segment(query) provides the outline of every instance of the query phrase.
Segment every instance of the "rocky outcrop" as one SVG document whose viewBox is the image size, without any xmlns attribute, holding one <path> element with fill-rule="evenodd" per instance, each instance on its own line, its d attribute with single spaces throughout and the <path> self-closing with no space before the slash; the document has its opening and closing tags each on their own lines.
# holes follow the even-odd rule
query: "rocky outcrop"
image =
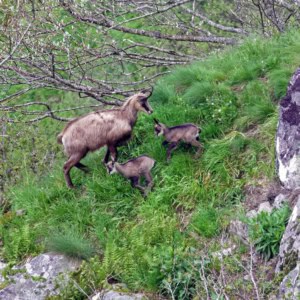
<svg viewBox="0 0 300 300">
<path fill-rule="evenodd" d="M 47 254 L 42 254 L 32 259 L 22 266 L 14 268 L 13 270 L 15 274 L 9 277 L 9 281 L 7 286 L 4 289 L 0 290 L 0 300 L 40 300 L 45 299 L 49 296 L 58 294 L 61 289 L 67 284 L 68 278 L 67 273 L 74 271 L 81 265 L 79 260 L 70 258 L 62 255 L 51 253 L 45 253 Z M 58 280 L 59 274 L 63 277 Z"/>
<path fill-rule="evenodd" d="M 103 290 L 92 297 L 92 300 L 144 300 L 149 299 L 146 297 L 142 294 L 129 294 L 115 291 L 111 291 Z"/>
<path fill-rule="evenodd" d="M 249 244 L 248 229 L 248 225 L 239 220 L 232 220 L 230 223 L 228 231 L 230 235 L 231 235 L 237 238 L 245 244 Z"/>
<path fill-rule="evenodd" d="M 5 280 L 5 279 L 3 275 L 2 274 L 2 269 L 3 271 L 6 267 L 8 265 L 0 261 L 0 284 L 6 281 Z"/>
<path fill-rule="evenodd" d="M 283 271 L 287 272 L 292 270 L 297 264 L 298 261 L 300 261 L 300 198 L 298 198 L 298 202 L 294 208 L 285 231 L 280 244 L 279 255 L 278 254 L 279 259 L 276 268 L 276 272 Z"/>
<path fill-rule="evenodd" d="M 280 300 L 296 300 L 300 299 L 300 263 L 298 263 L 296 267 L 285 276 L 281 283 L 279 288 L 279 292 L 275 299 Z"/>
<path fill-rule="evenodd" d="M 293 210 L 292 214 L 290 218 L 284 234 L 281 241 L 276 270 L 277 274 L 281 272 L 286 275 L 280 285 L 279 291 L 276 299 L 300 299 L 300 196 L 296 205 Z"/>
<path fill-rule="evenodd" d="M 299 67 L 292 77 L 288 87 L 286 96 L 281 100 L 280 105 L 279 118 L 276 141 L 276 149 L 277 169 L 280 180 L 284 187 L 291 190 L 300 187 L 300 69 Z"/>
</svg>

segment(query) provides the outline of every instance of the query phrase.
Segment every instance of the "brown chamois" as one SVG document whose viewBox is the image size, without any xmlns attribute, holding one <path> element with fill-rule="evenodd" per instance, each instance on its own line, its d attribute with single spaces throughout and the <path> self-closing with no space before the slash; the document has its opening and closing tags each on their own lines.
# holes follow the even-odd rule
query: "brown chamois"
<svg viewBox="0 0 300 300">
<path fill-rule="evenodd" d="M 196 155 L 197 158 L 200 154 L 202 149 L 202 145 L 199 141 L 199 133 L 201 132 L 201 128 L 193 124 L 189 123 L 176 126 L 172 127 L 168 127 L 164 124 L 159 122 L 158 120 L 154 119 L 155 125 L 154 129 L 157 136 L 163 135 L 165 139 L 162 145 L 168 145 L 167 154 L 167 161 L 169 161 L 171 157 L 171 152 L 177 148 L 179 142 L 181 141 L 187 144 L 189 144 L 198 148 Z"/>
<path fill-rule="evenodd" d="M 137 119 L 138 112 L 141 111 L 150 114 L 154 112 L 148 102 L 148 98 L 151 96 L 152 92 L 147 92 L 143 91 L 132 96 L 119 108 L 95 111 L 70 121 L 65 127 L 63 131 L 57 137 L 58 142 L 63 144 L 65 152 L 68 158 L 63 167 L 64 176 L 68 187 L 74 187 L 70 177 L 70 171 L 73 166 L 77 167 L 83 171 L 87 171 L 88 168 L 79 161 L 84 158 L 89 151 L 94 151 L 104 146 L 107 146 L 107 151 L 103 162 L 107 164 L 110 154 L 113 161 L 117 161 L 117 147 L 121 145 L 131 137 L 132 131 Z"/>
<path fill-rule="evenodd" d="M 153 182 L 151 174 L 151 170 L 155 164 L 155 160 L 145 155 L 143 155 L 136 158 L 129 160 L 126 162 L 121 164 L 117 162 L 109 161 L 107 165 L 108 174 L 119 173 L 131 181 L 131 185 L 141 190 L 146 197 L 148 190 L 151 190 L 153 186 Z M 144 187 L 140 185 L 140 180 L 143 175 L 146 181 L 146 186 Z"/>
</svg>

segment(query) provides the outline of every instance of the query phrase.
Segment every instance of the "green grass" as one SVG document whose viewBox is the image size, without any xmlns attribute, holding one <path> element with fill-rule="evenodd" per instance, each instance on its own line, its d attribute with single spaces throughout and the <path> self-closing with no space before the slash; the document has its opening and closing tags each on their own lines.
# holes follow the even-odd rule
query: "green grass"
<svg viewBox="0 0 300 300">
<path fill-rule="evenodd" d="M 131 141 L 127 146 L 120 148 L 120 162 L 141 154 L 148 154 L 158 161 L 153 171 L 155 186 L 147 198 L 143 198 L 140 192 L 130 187 L 130 182 L 117 174 L 109 176 L 101 162 L 105 149 L 89 155 L 82 161 L 92 169 L 88 175 L 76 169 L 72 169 L 71 176 L 78 189 L 70 190 L 66 188 L 62 171 L 64 158 L 61 146 L 56 144 L 56 134 L 63 128 L 63 124 L 49 120 L 25 128 L 9 126 L 8 130 L 16 137 L 13 145 L 9 145 L 8 163 L 14 166 L 13 174 L 18 174 L 18 184 L 11 187 L 6 194 L 13 211 L 24 209 L 27 213 L 22 216 L 9 216 L 4 211 L 0 217 L 0 238 L 3 242 L 1 256 L 6 260 L 19 261 L 28 256 L 50 249 L 89 260 L 95 253 L 99 257 L 96 264 L 102 281 L 106 276 L 112 276 L 125 283 L 130 289 L 166 293 L 166 285 L 170 277 L 174 279 L 172 285 L 187 286 L 189 297 L 195 296 L 195 282 L 189 283 L 182 278 L 182 273 L 190 271 L 187 259 L 192 248 L 202 249 L 210 239 L 218 243 L 219 234 L 225 229 L 231 218 L 237 218 L 244 199 L 243 185 L 266 177 L 271 179 L 274 175 L 274 139 L 277 120 L 276 105 L 286 89 L 286 85 L 300 59 L 300 32 L 293 31 L 271 40 L 255 38 L 238 47 L 210 56 L 207 60 L 176 69 L 157 83 L 150 101 L 154 109 L 154 117 L 170 126 L 187 122 L 193 122 L 202 128 L 201 138 L 204 148 L 203 155 L 198 159 L 194 159 L 195 149 L 182 146 L 175 150 L 170 164 L 166 164 L 166 149 L 161 145 L 162 139 L 155 136 L 152 117 L 140 115 Z M 57 109 L 73 102 L 70 94 L 44 94 L 45 99 L 58 96 Z M 174 266 L 174 255 L 178 256 L 178 261 Z M 203 242 L 195 241 L 193 233 Z M 28 136 L 34 137 L 34 142 L 29 142 Z M 23 134 L 17 135 L 19 129 Z M 96 284 L 101 285 L 100 278 Z"/>
</svg>

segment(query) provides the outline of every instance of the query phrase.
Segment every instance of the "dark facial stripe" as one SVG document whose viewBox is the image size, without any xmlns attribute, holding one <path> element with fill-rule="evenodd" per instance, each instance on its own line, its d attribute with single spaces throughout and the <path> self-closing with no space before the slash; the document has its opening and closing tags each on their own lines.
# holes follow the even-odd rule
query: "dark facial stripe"
<svg viewBox="0 0 300 300">
<path fill-rule="evenodd" d="M 149 107 L 148 106 L 145 101 L 144 103 L 143 101 L 142 106 L 147 112 L 150 111 Z"/>
</svg>

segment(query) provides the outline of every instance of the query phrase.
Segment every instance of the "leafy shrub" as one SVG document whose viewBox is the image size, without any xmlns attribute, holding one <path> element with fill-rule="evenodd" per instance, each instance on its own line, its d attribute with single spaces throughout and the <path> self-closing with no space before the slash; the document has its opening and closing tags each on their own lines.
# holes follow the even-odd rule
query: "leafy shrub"
<svg viewBox="0 0 300 300">
<path fill-rule="evenodd" d="M 286 227 L 290 214 L 290 209 L 287 205 L 271 213 L 262 212 L 255 217 L 249 220 L 249 233 L 251 238 L 254 242 L 257 251 L 261 253 L 267 260 L 275 256 L 279 251 L 280 242 Z"/>
<path fill-rule="evenodd" d="M 198 255 L 193 248 L 187 248 L 186 252 L 178 253 L 171 252 L 169 257 L 164 257 L 164 263 L 161 268 L 161 272 L 163 273 L 163 280 L 160 287 L 160 290 L 163 295 L 169 296 L 173 299 L 183 300 L 192 299 L 196 296 L 197 292 L 197 282 L 201 282 L 200 275 L 200 269 L 207 269 L 209 262 L 208 260 L 202 260 Z"/>
</svg>

